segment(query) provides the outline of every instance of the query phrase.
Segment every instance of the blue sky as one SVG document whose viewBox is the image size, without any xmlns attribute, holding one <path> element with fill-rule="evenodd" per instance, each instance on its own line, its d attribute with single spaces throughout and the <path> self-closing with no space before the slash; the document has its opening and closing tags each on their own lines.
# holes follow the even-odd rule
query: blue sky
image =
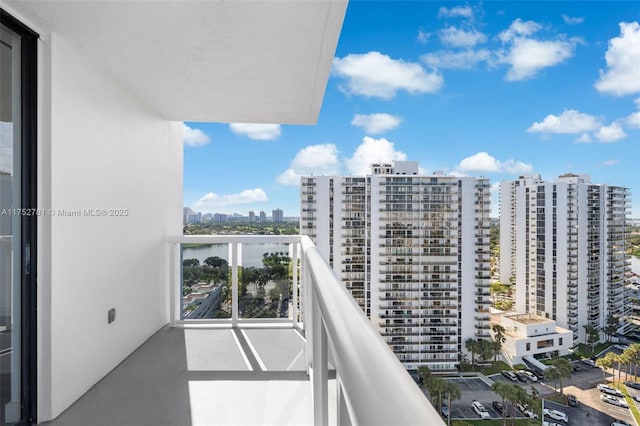
<svg viewBox="0 0 640 426">
<path fill-rule="evenodd" d="M 282 208 L 286 216 L 299 216 L 299 175 L 363 175 L 372 161 L 417 160 L 426 175 L 438 170 L 452 174 L 489 177 L 494 185 L 526 173 L 539 173 L 547 181 L 567 172 L 590 174 L 592 182 L 630 187 L 632 197 L 632 218 L 640 218 L 640 7 L 638 2 L 552 2 L 493 2 L 475 3 L 418 1 L 353 1 L 349 3 L 318 123 L 314 126 L 239 124 L 185 123 L 184 174 L 184 204 L 197 211 L 248 214 L 248 210 L 265 211 L 269 217 L 272 209 Z M 494 191 L 493 213 L 497 216 L 498 198 Z"/>
</svg>

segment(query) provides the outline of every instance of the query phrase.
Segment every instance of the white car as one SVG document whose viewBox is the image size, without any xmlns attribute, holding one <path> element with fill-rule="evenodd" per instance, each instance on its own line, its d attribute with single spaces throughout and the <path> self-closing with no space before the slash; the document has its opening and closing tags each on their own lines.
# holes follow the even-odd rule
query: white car
<svg viewBox="0 0 640 426">
<path fill-rule="evenodd" d="M 561 424 L 555 422 L 543 421 L 543 426 L 561 426 Z"/>
<path fill-rule="evenodd" d="M 606 394 L 602 394 L 600 397 L 602 401 L 614 405 L 624 408 L 629 408 L 628 404 L 623 399 L 617 398 L 611 395 Z"/>
<path fill-rule="evenodd" d="M 621 391 L 612 387 L 608 385 L 602 384 L 598 384 L 597 387 L 601 392 L 618 397 L 624 397 L 624 396 Z"/>
<path fill-rule="evenodd" d="M 551 419 L 568 423 L 568 418 L 567 414 L 561 411 L 552 409 L 545 409 L 543 410 L 544 416 L 550 417 Z"/>
<path fill-rule="evenodd" d="M 529 409 L 527 404 L 517 404 L 517 407 L 520 412 L 526 417 L 533 419 L 537 419 L 539 417 L 536 413 Z"/>
<path fill-rule="evenodd" d="M 472 406 L 477 415 L 478 415 L 483 419 L 490 419 L 490 415 L 486 409 L 481 403 L 477 401 L 473 401 Z"/>
<path fill-rule="evenodd" d="M 523 370 L 519 370 L 519 373 L 521 373 L 525 375 L 529 380 L 533 382 L 537 382 L 538 380 L 538 379 L 534 374 L 529 371 Z"/>
</svg>

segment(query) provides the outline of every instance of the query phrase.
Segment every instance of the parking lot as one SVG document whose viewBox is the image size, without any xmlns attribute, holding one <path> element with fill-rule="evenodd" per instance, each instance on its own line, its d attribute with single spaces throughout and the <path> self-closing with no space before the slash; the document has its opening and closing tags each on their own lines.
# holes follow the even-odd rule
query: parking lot
<svg viewBox="0 0 640 426">
<path fill-rule="evenodd" d="M 579 366 L 580 370 L 573 373 L 571 378 L 563 380 L 564 394 L 574 394 L 579 402 L 578 407 L 571 407 L 559 404 L 548 400 L 544 400 L 545 408 L 557 409 L 566 413 L 570 419 L 568 425 L 580 426 L 585 425 L 593 426 L 608 425 L 616 419 L 635 424 L 629 409 L 608 404 L 600 399 L 601 392 L 595 386 L 603 380 L 602 370 L 580 363 Z M 458 386 L 461 392 L 461 399 L 452 401 L 450 409 L 452 419 L 478 419 L 479 417 L 472 408 L 471 402 L 476 400 L 482 403 L 492 418 L 502 418 L 501 414 L 496 411 L 492 405 L 492 401 L 501 401 L 500 397 L 491 390 L 491 383 L 498 381 L 511 382 L 499 373 L 486 378 L 474 377 L 456 377 L 447 379 Z M 554 395 L 553 383 L 542 380 L 537 382 L 518 383 L 530 393 L 533 386 L 542 398 Z M 628 389 L 630 395 L 640 395 L 640 390 Z M 523 414 L 516 410 L 516 418 L 522 418 Z M 611 375 L 607 374 L 607 379 L 611 380 Z"/>
</svg>

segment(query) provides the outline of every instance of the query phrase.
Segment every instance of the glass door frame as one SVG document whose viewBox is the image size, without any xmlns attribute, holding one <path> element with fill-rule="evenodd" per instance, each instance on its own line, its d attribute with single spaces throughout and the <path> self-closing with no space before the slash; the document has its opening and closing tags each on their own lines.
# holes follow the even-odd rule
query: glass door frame
<svg viewBox="0 0 640 426">
<path fill-rule="evenodd" d="M 23 24 L 0 7 L 0 23 L 21 37 L 20 91 L 21 149 L 22 153 L 21 164 L 21 208 L 27 213 L 21 216 L 21 300 L 21 380 L 20 419 L 15 425 L 31 425 L 37 423 L 37 289 L 36 284 L 37 244 L 37 167 L 37 48 L 38 34 Z"/>
</svg>

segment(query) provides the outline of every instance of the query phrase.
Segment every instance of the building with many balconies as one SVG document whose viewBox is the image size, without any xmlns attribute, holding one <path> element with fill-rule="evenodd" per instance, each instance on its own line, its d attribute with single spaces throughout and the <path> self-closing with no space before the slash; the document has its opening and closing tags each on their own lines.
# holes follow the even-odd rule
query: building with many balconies
<svg viewBox="0 0 640 426">
<path fill-rule="evenodd" d="M 584 342 L 586 324 L 602 331 L 610 315 L 622 320 L 629 313 L 625 298 L 625 274 L 630 271 L 626 249 L 625 231 L 630 199 L 628 190 L 622 187 L 591 183 L 588 175 L 565 174 L 551 182 L 542 180 L 540 175 L 525 175 L 514 181 L 503 181 L 500 188 L 500 281 L 516 283 L 516 312 L 533 314 L 556 321 L 558 325 L 573 332 L 573 344 Z"/>
<path fill-rule="evenodd" d="M 447 176 L 441 173 L 420 176 L 418 162 L 399 161 L 388 164 L 373 164 L 369 176 L 326 176 L 301 178 L 301 233 L 311 237 L 358 304 L 374 324 L 408 370 L 424 365 L 435 371 L 455 370 L 466 340 L 489 338 L 489 254 L 490 192 L 488 179 Z"/>
</svg>

